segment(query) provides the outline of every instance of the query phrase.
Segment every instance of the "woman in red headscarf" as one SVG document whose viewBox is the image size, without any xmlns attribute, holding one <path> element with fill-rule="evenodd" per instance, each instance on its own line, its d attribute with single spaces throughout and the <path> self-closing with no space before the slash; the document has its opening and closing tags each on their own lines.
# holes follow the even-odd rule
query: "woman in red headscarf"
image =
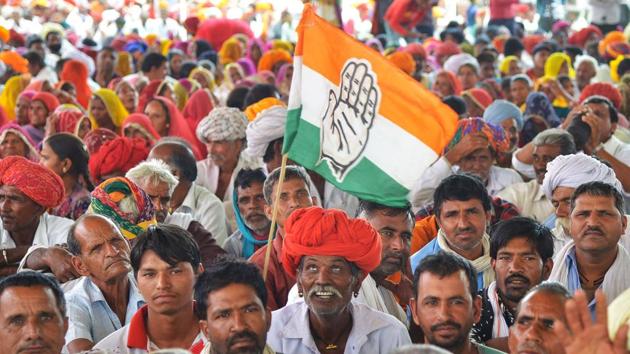
<svg viewBox="0 0 630 354">
<path fill-rule="evenodd" d="M 160 135 L 158 133 L 155 129 L 149 117 L 144 114 L 140 113 L 135 113 L 128 116 L 123 123 L 123 136 L 130 138 L 139 138 L 143 139 L 147 142 L 147 146 L 151 147 L 160 139 Z"/>
<path fill-rule="evenodd" d="M 153 80 L 142 90 L 139 97 L 138 104 L 136 111 L 142 113 L 146 107 L 147 103 L 153 98 L 157 96 L 165 97 L 174 103 L 175 102 L 174 93 L 173 89 L 170 83 L 166 80 L 158 81 L 160 80 Z"/>
<path fill-rule="evenodd" d="M 173 102 L 163 97 L 153 97 L 146 105 L 144 112 L 149 118 L 153 126 L 161 137 L 170 136 L 180 137 L 191 144 L 193 149 L 194 154 L 197 160 L 202 159 L 201 150 L 201 144 L 191 130 L 188 124 Z"/>
<path fill-rule="evenodd" d="M 437 73 L 435 81 L 433 85 L 432 90 L 435 94 L 442 98 L 453 95 L 460 96 L 462 89 L 462 85 L 459 79 L 453 72 L 442 70 Z"/>
<path fill-rule="evenodd" d="M 182 113 L 192 132 L 196 131 L 198 123 L 210 113 L 215 106 L 212 95 L 207 89 L 202 89 L 195 92 L 190 98 L 186 104 Z"/>
<path fill-rule="evenodd" d="M 25 126 L 25 130 L 37 145 L 44 139 L 45 132 L 45 128 L 48 118 L 60 104 L 57 98 L 53 94 L 46 92 L 40 92 L 33 96 L 31 103 L 30 125 Z"/>
<path fill-rule="evenodd" d="M 67 81 L 73 84 L 77 93 L 77 100 L 83 107 L 87 109 L 92 95 L 92 92 L 88 84 L 89 73 L 86 65 L 81 61 L 72 59 L 65 63 L 60 74 L 60 79 L 63 81 Z"/>
</svg>

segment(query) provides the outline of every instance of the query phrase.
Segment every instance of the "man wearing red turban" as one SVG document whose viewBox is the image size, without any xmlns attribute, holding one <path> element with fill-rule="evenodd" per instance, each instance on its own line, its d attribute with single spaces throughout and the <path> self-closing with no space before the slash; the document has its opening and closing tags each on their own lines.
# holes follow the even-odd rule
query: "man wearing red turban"
<svg viewBox="0 0 630 354">
<path fill-rule="evenodd" d="M 90 157 L 89 164 L 89 171 L 95 185 L 100 183 L 106 179 L 123 175 L 130 169 L 146 159 L 149 153 L 149 149 L 143 139 L 139 138 L 134 138 L 118 137 L 113 140 L 107 142 L 103 145 Z"/>
<path fill-rule="evenodd" d="M 310 207 L 294 211 L 285 224 L 285 236 L 282 254 L 283 266 L 286 272 L 296 277 L 299 294 L 304 300 L 284 307 L 274 313 L 267 343 L 277 352 L 294 353 L 313 353 L 313 342 L 319 352 L 342 352 L 349 348 L 358 353 L 364 352 L 385 353 L 411 342 L 406 327 L 398 320 L 363 304 L 351 302 L 352 295 L 357 296 L 363 280 L 368 274 L 378 267 L 381 261 L 381 238 L 374 228 L 364 219 L 351 219 L 341 210 Z"/>
<path fill-rule="evenodd" d="M 10 156 L 0 161 L 0 216 L 2 223 L 0 230 L 0 276 L 4 276 L 14 273 L 18 268 L 28 268 L 38 270 L 50 269 L 61 282 L 66 281 L 77 275 L 69 260 L 71 255 L 64 249 L 55 245 L 65 243 L 68 231 L 72 224 L 72 220 L 49 215 L 46 211 L 59 205 L 64 197 L 64 184 L 60 177 L 51 170 L 18 156 Z"/>
</svg>

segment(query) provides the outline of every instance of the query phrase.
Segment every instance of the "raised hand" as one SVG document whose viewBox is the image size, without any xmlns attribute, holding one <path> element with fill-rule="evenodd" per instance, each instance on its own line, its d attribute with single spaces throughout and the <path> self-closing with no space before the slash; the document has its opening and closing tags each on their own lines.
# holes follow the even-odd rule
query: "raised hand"
<svg viewBox="0 0 630 354">
<path fill-rule="evenodd" d="M 377 77 L 371 69 L 370 63 L 364 60 L 350 59 L 344 66 L 341 77 L 339 92 L 330 89 L 328 106 L 324 115 L 321 133 L 321 148 L 320 161 L 327 160 L 333 174 L 338 181 L 342 181 L 347 173 L 358 161 L 361 154 L 365 149 L 369 136 L 369 131 L 377 114 L 380 101 L 380 91 L 377 85 Z"/>
</svg>

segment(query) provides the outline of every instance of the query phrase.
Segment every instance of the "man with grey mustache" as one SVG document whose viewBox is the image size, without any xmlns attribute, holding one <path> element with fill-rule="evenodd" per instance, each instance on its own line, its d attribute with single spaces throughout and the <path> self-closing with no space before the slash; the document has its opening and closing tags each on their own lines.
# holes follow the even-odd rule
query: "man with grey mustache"
<svg viewBox="0 0 630 354">
<path fill-rule="evenodd" d="M 388 353 L 394 349 L 411 342 L 406 328 L 401 322 L 392 316 L 372 309 L 366 305 L 351 302 L 352 295 L 357 296 L 363 279 L 381 263 L 381 237 L 369 223 L 361 219 L 350 219 L 343 211 L 332 209 L 328 210 L 316 207 L 295 210 L 285 223 L 285 234 L 281 258 L 285 271 L 296 278 L 299 294 L 304 297 L 304 301 L 291 304 L 273 312 L 271 327 L 268 334 L 268 345 L 277 352 L 288 353 L 370 353 Z"/>
</svg>

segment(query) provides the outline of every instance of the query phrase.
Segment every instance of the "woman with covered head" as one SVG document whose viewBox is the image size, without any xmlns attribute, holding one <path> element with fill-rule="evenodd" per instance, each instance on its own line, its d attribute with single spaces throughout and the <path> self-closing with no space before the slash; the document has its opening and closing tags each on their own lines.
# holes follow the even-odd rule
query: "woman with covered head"
<svg viewBox="0 0 630 354">
<path fill-rule="evenodd" d="M 79 137 L 82 140 L 91 129 L 91 123 L 89 119 L 81 109 L 74 105 L 68 104 L 62 104 L 53 113 L 46 127 L 46 137 L 47 137 L 56 133 L 68 133 L 73 134 Z"/>
<path fill-rule="evenodd" d="M 37 93 L 37 92 L 29 90 L 25 90 L 20 93 L 17 99 L 15 107 L 15 121 L 18 125 L 23 126 L 30 124 L 30 107 L 32 99 Z"/>
<path fill-rule="evenodd" d="M 561 122 L 557 114 L 548 97 L 542 93 L 538 92 L 533 92 L 528 95 L 525 105 L 526 105 L 524 116 L 524 124 L 520 134 L 519 143 L 521 147 L 528 143 L 540 132 L 549 128 L 556 128 Z"/>
<path fill-rule="evenodd" d="M 39 154 L 35 148 L 35 144 L 26 131 L 18 125 L 14 123 L 10 123 L 0 127 L 0 160 L 9 156 L 19 156 L 24 157 L 32 161 L 39 161 Z"/>
<path fill-rule="evenodd" d="M 86 109 L 90 104 L 90 99 L 92 96 L 92 92 L 88 84 L 89 75 L 88 68 L 84 63 L 78 60 L 72 59 L 64 63 L 63 68 L 60 74 L 60 80 L 72 83 L 76 89 L 78 102 Z"/>
<path fill-rule="evenodd" d="M 136 112 L 138 105 L 139 101 L 139 97 L 138 93 L 135 88 L 128 80 L 122 79 L 115 85 L 114 90 L 116 94 L 120 99 L 127 112 Z"/>
<path fill-rule="evenodd" d="M 449 96 L 459 96 L 462 90 L 462 86 L 460 81 L 454 73 L 444 70 L 440 70 L 437 74 L 431 90 L 437 95 L 442 98 Z"/>
<path fill-rule="evenodd" d="M 88 110 L 91 123 L 92 129 L 101 128 L 109 129 L 114 132 L 119 133 L 120 128 L 124 119 L 128 116 L 128 112 L 125 108 L 120 99 L 113 90 L 105 89 L 99 89 L 94 94 L 90 102 Z"/>
<path fill-rule="evenodd" d="M 122 130 L 123 135 L 128 138 L 140 138 L 146 141 L 147 147 L 152 147 L 160 138 L 160 136 L 153 126 L 149 117 L 141 113 L 135 113 L 128 116 L 123 123 Z"/>
<path fill-rule="evenodd" d="M 36 144 L 37 146 L 44 138 L 46 125 L 49 118 L 60 104 L 56 96 L 50 93 L 44 92 L 40 92 L 33 96 L 30 105 L 30 125 L 25 126 L 25 130 Z"/>
<path fill-rule="evenodd" d="M 29 82 L 28 76 L 23 75 L 17 75 L 19 76 L 14 76 L 7 80 L 2 91 L 0 95 L 0 106 L 4 111 L 9 121 L 16 119 L 16 114 L 18 99 L 20 95 L 26 88 Z M 22 123 L 18 122 L 19 125 L 25 125 Z"/>
<path fill-rule="evenodd" d="M 85 213 L 90 203 L 90 192 L 93 188 L 88 171 L 88 164 L 89 156 L 86 148 L 83 142 L 77 137 L 68 133 L 58 133 L 50 136 L 43 142 L 40 160 L 40 164 L 50 169 L 62 178 L 65 189 L 65 197 L 62 203 L 51 211 L 51 214 L 72 219 L 76 219 Z"/>
</svg>

